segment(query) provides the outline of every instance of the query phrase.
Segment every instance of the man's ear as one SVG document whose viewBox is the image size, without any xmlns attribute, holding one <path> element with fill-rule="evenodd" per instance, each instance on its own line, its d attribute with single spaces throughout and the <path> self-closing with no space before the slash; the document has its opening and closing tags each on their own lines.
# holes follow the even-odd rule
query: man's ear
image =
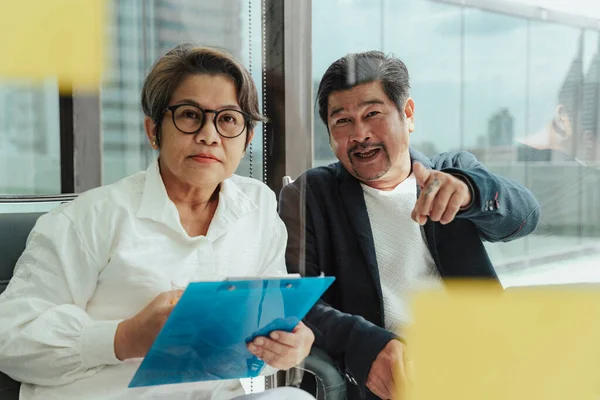
<svg viewBox="0 0 600 400">
<path fill-rule="evenodd" d="M 158 149 L 159 147 L 159 141 L 157 137 L 158 130 L 156 125 L 150 117 L 146 116 L 144 119 L 144 126 L 147 137 L 153 149 Z"/>
</svg>

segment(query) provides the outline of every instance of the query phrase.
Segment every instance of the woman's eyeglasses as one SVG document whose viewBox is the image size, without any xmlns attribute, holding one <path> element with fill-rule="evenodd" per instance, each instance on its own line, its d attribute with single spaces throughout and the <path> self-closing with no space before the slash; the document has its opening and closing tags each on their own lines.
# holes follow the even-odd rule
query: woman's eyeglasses
<svg viewBox="0 0 600 400">
<path fill-rule="evenodd" d="M 234 109 L 226 109 L 218 110 L 203 109 L 191 104 L 180 104 L 167 107 L 167 111 L 171 111 L 173 123 L 178 130 L 186 134 L 195 134 L 199 132 L 206 122 L 208 113 L 214 114 L 213 123 L 219 135 L 226 138 L 233 138 L 237 137 L 243 133 L 245 128 L 252 119 L 249 115 L 240 110 Z"/>
</svg>

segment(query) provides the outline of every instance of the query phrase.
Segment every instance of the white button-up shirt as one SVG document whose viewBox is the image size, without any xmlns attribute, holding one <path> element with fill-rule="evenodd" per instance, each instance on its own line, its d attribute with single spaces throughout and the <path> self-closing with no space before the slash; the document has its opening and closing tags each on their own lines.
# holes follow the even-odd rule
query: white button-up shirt
<svg viewBox="0 0 600 400">
<path fill-rule="evenodd" d="M 114 337 L 119 322 L 136 314 L 160 293 L 185 286 L 191 281 L 221 280 L 228 277 L 277 276 L 286 274 L 284 255 L 287 239 L 286 228 L 277 214 L 275 194 L 259 181 L 235 175 L 221 183 L 218 206 L 206 236 L 189 237 L 181 225 L 176 205 L 168 198 L 156 160 L 147 170 L 110 185 L 86 192 L 71 203 L 63 205 L 40 218 L 28 239 L 27 247 L 17 264 L 12 280 L 0 298 L 0 370 L 22 383 L 21 399 L 101 399 L 105 400 L 146 398 L 159 399 L 228 399 L 244 393 L 238 380 L 191 383 L 153 387 L 128 389 L 128 385 L 141 360 L 118 361 L 114 351 Z"/>
</svg>

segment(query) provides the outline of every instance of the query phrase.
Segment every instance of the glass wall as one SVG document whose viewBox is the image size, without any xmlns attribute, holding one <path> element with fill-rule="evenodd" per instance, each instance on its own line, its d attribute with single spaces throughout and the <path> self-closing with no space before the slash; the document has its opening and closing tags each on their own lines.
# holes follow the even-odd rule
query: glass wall
<svg viewBox="0 0 600 400">
<path fill-rule="evenodd" d="M 60 140 L 58 87 L 56 81 L 51 79 L 36 83 L 20 80 L 0 80 L 0 195 L 15 194 L 49 194 L 60 193 Z"/>
<path fill-rule="evenodd" d="M 423 0 L 362 2 L 357 0 L 313 2 L 313 69 L 315 92 L 322 74 L 331 63 L 346 53 L 377 49 L 393 54 L 405 62 L 411 77 L 411 93 L 415 103 L 415 130 L 411 136 L 411 145 L 428 155 L 449 151 L 466 150 L 472 152 L 492 171 L 522 183 L 532 190 L 542 206 L 542 220 L 536 233 L 522 240 L 503 244 L 487 244 L 490 255 L 505 284 L 552 283 L 575 281 L 600 281 L 600 275 L 590 265 L 600 263 L 600 149 L 598 145 L 600 106 L 600 35 L 598 31 L 513 15 L 508 8 L 503 14 L 466 6 Z M 315 113 L 315 167 L 336 160 L 329 149 L 327 131 Z"/>
<path fill-rule="evenodd" d="M 526 89 L 527 75 L 527 36 L 528 22 L 523 19 L 468 8 L 464 13 L 465 28 L 464 33 L 464 79 L 463 83 L 464 97 L 464 116 L 462 149 L 468 149 L 489 166 L 493 164 L 509 164 L 515 161 L 514 137 L 516 132 L 524 132 L 526 123 L 527 103 Z"/>
<path fill-rule="evenodd" d="M 464 17 L 464 70 L 463 149 L 470 151 L 492 171 L 526 184 L 524 165 L 516 165 L 516 136 L 525 131 L 527 115 L 527 58 L 528 20 L 475 9 L 465 9 L 463 13 Z M 490 246 L 491 255 L 497 265 L 527 254 L 530 237 L 506 244 Z"/>
<path fill-rule="evenodd" d="M 101 92 L 103 145 L 103 183 L 111 183 L 126 176 L 146 168 L 157 153 L 152 150 L 144 132 L 140 96 L 143 79 L 155 60 L 173 47 L 184 42 L 189 42 L 222 48 L 232 53 L 250 69 L 260 92 L 262 71 L 261 65 L 261 12 L 260 1 L 226 0 L 216 2 L 207 0 L 163 0 L 143 1 L 113 0 L 113 13 L 108 31 L 111 44 L 110 66 L 104 79 Z M 253 142 L 237 172 L 239 174 L 262 178 L 262 125 L 257 125 Z"/>
<path fill-rule="evenodd" d="M 461 142 L 461 115 L 460 111 L 461 97 L 460 51 L 461 19 L 460 9 L 452 8 L 428 1 L 412 0 L 405 2 L 405 7 L 400 7 L 392 1 L 387 1 L 383 4 L 385 17 L 384 22 L 384 52 L 394 54 L 406 64 L 411 78 L 411 94 L 415 102 L 415 130 L 411 136 L 411 143 L 417 149 L 428 155 L 433 155 L 445 149 L 457 149 Z"/>
</svg>

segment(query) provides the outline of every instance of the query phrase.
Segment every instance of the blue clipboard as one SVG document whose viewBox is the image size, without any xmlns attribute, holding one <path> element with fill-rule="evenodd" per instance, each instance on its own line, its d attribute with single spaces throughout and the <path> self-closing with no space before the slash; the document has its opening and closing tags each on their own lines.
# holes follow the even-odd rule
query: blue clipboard
<svg viewBox="0 0 600 400">
<path fill-rule="evenodd" d="M 184 292 L 128 386 L 137 387 L 200 381 L 257 377 L 266 364 L 247 350 L 246 344 L 258 336 L 264 336 L 275 330 L 292 331 L 333 282 L 334 277 L 268 279 L 190 283 Z"/>
</svg>

